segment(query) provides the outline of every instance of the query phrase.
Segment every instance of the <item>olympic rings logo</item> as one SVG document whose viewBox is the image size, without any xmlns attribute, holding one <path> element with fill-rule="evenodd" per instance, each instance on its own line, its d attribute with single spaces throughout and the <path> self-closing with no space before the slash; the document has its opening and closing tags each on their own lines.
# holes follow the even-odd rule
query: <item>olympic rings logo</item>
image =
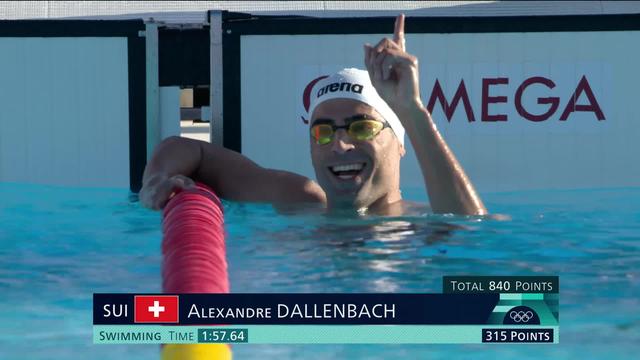
<svg viewBox="0 0 640 360">
<path fill-rule="evenodd" d="M 518 323 L 522 322 L 524 323 L 528 322 L 533 318 L 533 314 L 532 311 L 510 311 L 509 316 L 514 322 Z"/>
</svg>

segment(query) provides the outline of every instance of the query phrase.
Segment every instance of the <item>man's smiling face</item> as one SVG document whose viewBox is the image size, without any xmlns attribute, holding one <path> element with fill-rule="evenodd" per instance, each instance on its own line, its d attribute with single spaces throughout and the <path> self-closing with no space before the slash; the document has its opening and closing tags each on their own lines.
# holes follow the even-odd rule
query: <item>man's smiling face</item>
<svg viewBox="0 0 640 360">
<path fill-rule="evenodd" d="M 339 129 L 334 133 L 332 141 L 326 144 L 319 144 L 310 135 L 312 160 L 318 182 L 325 192 L 330 207 L 354 207 L 358 209 L 367 207 L 391 193 L 399 189 L 399 178 L 400 160 L 404 153 L 404 148 L 397 139 L 391 128 L 385 128 L 371 140 L 359 140 L 351 138 L 345 129 Z M 368 117 L 384 121 L 380 114 L 372 107 L 359 101 L 348 99 L 332 99 L 324 102 L 316 107 L 312 115 L 311 124 L 318 120 L 331 120 L 334 125 L 345 126 L 345 120 L 364 115 Z"/>
</svg>

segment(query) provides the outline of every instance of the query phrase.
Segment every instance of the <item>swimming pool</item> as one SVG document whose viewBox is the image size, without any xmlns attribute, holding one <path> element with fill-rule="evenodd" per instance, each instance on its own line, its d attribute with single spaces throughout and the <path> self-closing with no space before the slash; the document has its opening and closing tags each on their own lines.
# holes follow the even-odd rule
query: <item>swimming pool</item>
<svg viewBox="0 0 640 360">
<path fill-rule="evenodd" d="M 442 276 L 466 274 L 489 275 L 560 275 L 560 345 L 290 345 L 258 345 L 234 346 L 235 359 L 418 358 L 450 358 L 491 359 L 496 358 L 627 359 L 640 342 L 640 188 L 600 190 L 540 191 L 482 194 L 488 208 L 495 213 L 509 214 L 512 220 L 502 221 L 436 216 L 343 218 L 308 215 L 277 217 L 269 205 L 225 203 L 230 280 L 233 292 L 441 292 Z M 0 183 L 0 359 L 159 359 L 159 350 L 157 345 L 92 345 L 92 292 L 160 292 L 160 213 L 141 208 L 135 197 L 122 189 L 84 189 Z M 419 200 L 422 192 L 404 189 L 405 198 Z"/>
</svg>

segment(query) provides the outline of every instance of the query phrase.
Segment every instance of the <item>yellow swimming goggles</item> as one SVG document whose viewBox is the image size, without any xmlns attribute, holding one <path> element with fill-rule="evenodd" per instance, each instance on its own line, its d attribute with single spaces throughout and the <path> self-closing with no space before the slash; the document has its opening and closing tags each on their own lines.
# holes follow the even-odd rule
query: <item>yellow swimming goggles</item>
<svg viewBox="0 0 640 360">
<path fill-rule="evenodd" d="M 358 115 L 345 119 L 345 126 L 339 126 L 335 125 L 333 120 L 327 119 L 316 119 L 311 126 L 311 135 L 318 145 L 324 145 L 330 143 L 333 139 L 335 132 L 339 129 L 345 129 L 351 138 L 357 140 L 371 140 L 376 136 L 384 129 L 391 126 L 385 121 L 379 120 L 367 115 Z"/>
</svg>

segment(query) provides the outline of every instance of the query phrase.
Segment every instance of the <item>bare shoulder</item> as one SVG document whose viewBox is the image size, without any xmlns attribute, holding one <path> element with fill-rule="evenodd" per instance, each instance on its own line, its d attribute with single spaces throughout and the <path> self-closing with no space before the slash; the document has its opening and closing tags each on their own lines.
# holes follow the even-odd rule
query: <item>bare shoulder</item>
<svg viewBox="0 0 640 360">
<path fill-rule="evenodd" d="M 327 201 L 326 194 L 322 188 L 319 184 L 312 180 L 307 178 L 304 186 L 303 191 L 312 199 L 314 203 L 326 206 Z"/>
<path fill-rule="evenodd" d="M 269 169 L 271 170 L 266 170 L 271 174 L 266 178 L 269 178 L 271 183 L 270 187 L 273 191 L 273 199 L 272 203 L 276 209 L 288 209 L 300 207 L 322 207 L 326 206 L 326 195 L 322 188 L 314 181 L 304 176 L 286 171 Z"/>
<path fill-rule="evenodd" d="M 423 215 L 427 213 L 432 213 L 432 208 L 427 204 L 413 201 L 401 200 L 390 204 L 389 204 L 381 208 L 375 209 L 371 209 L 371 213 L 376 215 L 389 216 L 418 216 Z"/>
<path fill-rule="evenodd" d="M 290 189 L 286 189 L 284 194 L 279 201 L 273 202 L 273 206 L 278 213 L 285 215 L 296 215 L 319 214 L 326 212 L 326 195 L 322 188 L 314 181 L 310 179 L 306 179 L 302 187 L 302 193 L 298 194 Z"/>
</svg>

